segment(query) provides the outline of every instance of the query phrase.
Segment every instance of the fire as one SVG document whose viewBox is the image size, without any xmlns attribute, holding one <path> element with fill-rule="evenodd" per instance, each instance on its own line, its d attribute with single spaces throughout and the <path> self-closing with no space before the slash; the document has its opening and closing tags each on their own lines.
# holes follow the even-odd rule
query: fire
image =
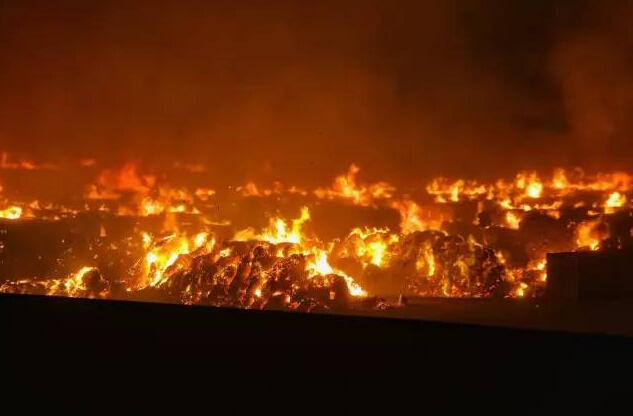
<svg viewBox="0 0 633 416">
<path fill-rule="evenodd" d="M 626 201 L 626 196 L 617 191 L 610 194 L 604 205 L 606 213 L 614 213 L 617 209 L 622 207 L 626 204 L 627 200 Z"/>
<path fill-rule="evenodd" d="M 155 177 L 150 175 L 140 177 L 137 172 L 138 168 L 135 163 L 127 163 L 119 171 L 104 170 L 100 175 L 98 179 L 99 184 L 104 187 L 120 191 L 133 191 L 143 193 L 153 186 L 155 181 Z"/>
<path fill-rule="evenodd" d="M 197 188 L 195 192 L 195 195 L 201 200 L 206 202 L 207 201 L 214 195 L 216 194 L 216 191 L 210 188 Z"/>
<path fill-rule="evenodd" d="M 473 181 L 467 181 L 460 179 L 451 182 L 446 178 L 436 178 L 425 188 L 430 195 L 435 195 L 435 202 L 440 203 L 446 203 L 447 201 L 458 202 L 463 196 L 467 199 L 475 199 L 482 196 L 487 195 L 492 191 L 492 187 Z"/>
<path fill-rule="evenodd" d="M 563 190 L 568 188 L 569 186 L 569 180 L 568 182 L 567 176 L 564 170 L 559 168 L 555 169 L 552 181 L 552 186 L 554 189 Z"/>
<path fill-rule="evenodd" d="M 544 259 L 532 260 L 527 264 L 527 270 L 531 272 L 536 273 L 538 281 L 544 284 L 547 280 L 547 261 L 543 258 Z"/>
<path fill-rule="evenodd" d="M 546 282 L 547 278 L 547 271 L 546 267 L 547 265 L 546 260 L 542 260 L 537 263 L 536 268 L 540 273 L 540 279 L 542 282 Z"/>
<path fill-rule="evenodd" d="M 267 188 L 248 181 L 244 186 L 218 191 L 202 182 L 193 186 L 172 187 L 165 174 L 148 174 L 133 162 L 116 169 L 104 169 L 73 206 L 46 200 L 14 201 L 2 196 L 0 218 L 11 219 L 52 221 L 80 216 L 89 211 L 97 214 L 88 252 L 92 255 L 81 264 L 99 264 L 107 275 L 95 267 L 84 267 L 77 270 L 56 268 L 55 276 L 5 281 L 0 291 L 88 297 L 116 297 L 109 287 L 120 287 L 130 296 L 142 292 L 161 293 L 170 301 L 256 308 L 277 307 L 311 311 L 312 307 L 337 308 L 344 299 L 380 295 L 383 290 L 418 296 L 483 297 L 491 296 L 516 297 L 540 296 L 547 282 L 546 252 L 595 249 L 623 246 L 630 230 L 609 230 L 619 224 L 608 220 L 613 213 L 630 212 L 629 200 L 633 186 L 632 176 L 621 172 L 589 175 L 580 170 L 555 169 L 549 176 L 540 172 L 519 172 L 512 180 L 500 179 L 488 182 L 457 178 L 436 178 L 404 194 L 387 182 L 361 183 L 358 179 L 359 167 L 353 163 L 345 174 L 337 176 L 329 188 L 305 189 L 276 182 Z M 337 209 L 351 209 L 369 212 L 393 211 L 389 226 L 358 222 L 330 239 L 322 239 L 311 215 L 312 206 L 325 205 L 331 200 L 341 200 L 357 207 L 337 205 Z M 257 231 L 254 227 L 232 228 L 231 201 L 241 197 L 261 197 L 261 210 L 254 215 L 268 216 L 268 225 Z M 299 201 L 298 215 L 292 220 L 267 213 L 287 201 Z M 111 275 L 112 256 L 123 259 L 119 275 Z M 108 221 L 112 218 L 132 226 L 126 231 Z M 542 238 L 543 230 L 552 228 L 559 234 Z M 79 262 L 59 260 L 60 267 Z M 190 171 L 183 162 L 175 168 Z M 15 165 L 5 157 L 5 166 Z M 83 162 L 73 166 L 94 166 Z"/>
<path fill-rule="evenodd" d="M 262 194 L 254 183 L 250 182 L 248 182 L 244 187 L 240 188 L 238 188 L 238 191 L 242 191 L 242 195 L 245 196 L 261 196 Z"/>
<path fill-rule="evenodd" d="M 387 248 L 385 243 L 380 241 L 376 241 L 368 244 L 367 248 L 359 253 L 356 253 L 360 256 L 366 252 L 370 255 L 371 259 L 371 263 L 377 266 L 381 266 L 385 255 L 386 248 Z"/>
<path fill-rule="evenodd" d="M 428 193 L 436 196 L 435 201 L 439 203 L 445 203 L 447 197 L 451 202 L 456 202 L 460 200 L 460 195 L 464 188 L 464 180 L 458 180 L 452 183 L 448 183 L 447 184 L 448 180 L 444 178 L 438 178 L 433 180 L 431 184 L 427 186 L 427 191 Z"/>
<path fill-rule="evenodd" d="M 276 244 L 283 243 L 288 243 L 301 244 L 303 238 L 301 229 L 304 223 L 310 219 L 310 210 L 305 206 L 301 208 L 300 218 L 293 219 L 290 227 L 286 221 L 281 218 L 275 217 L 270 219 L 268 229 L 264 230 L 259 234 L 256 234 L 252 228 L 245 229 L 237 232 L 234 236 L 234 241 L 260 240 Z"/>
<path fill-rule="evenodd" d="M 521 218 L 519 218 L 515 212 L 511 211 L 507 211 L 505 217 L 505 218 L 508 228 L 513 229 L 518 229 L 520 228 L 520 224 Z"/>
<path fill-rule="evenodd" d="M 581 189 L 596 191 L 618 191 L 623 192 L 631 190 L 633 187 L 633 176 L 624 172 L 614 172 L 609 174 L 598 174 L 588 182 L 582 183 L 578 186 Z"/>
<path fill-rule="evenodd" d="M 86 199 L 91 200 L 115 200 L 120 198 L 120 194 L 115 192 L 103 189 L 99 189 L 96 185 L 90 183 L 87 187 L 84 195 Z"/>
<path fill-rule="evenodd" d="M 432 248 L 430 244 L 426 243 L 420 250 L 420 254 L 416 263 L 416 268 L 421 271 L 424 270 L 428 278 L 432 278 L 436 272 L 436 265 L 434 253 Z"/>
<path fill-rule="evenodd" d="M 144 197 L 141 203 L 141 208 L 140 212 L 142 216 L 156 215 L 164 212 L 165 208 L 164 204 L 149 197 Z"/>
<path fill-rule="evenodd" d="M 529 287 L 526 283 L 520 282 L 516 289 L 515 293 L 517 297 L 524 297 L 526 293 L 526 291 Z"/>
<path fill-rule="evenodd" d="M 578 248 L 588 247 L 591 250 L 597 250 L 601 241 L 603 236 L 598 229 L 600 222 L 599 218 L 594 220 L 587 221 L 578 225 L 576 232 L 577 236 L 576 240 L 576 244 Z"/>
<path fill-rule="evenodd" d="M 21 170 L 54 170 L 58 168 L 56 165 L 48 163 L 38 164 L 30 160 L 22 159 L 16 162 L 9 159 L 9 153 L 3 152 L 0 157 L 0 169 Z"/>
<path fill-rule="evenodd" d="M 324 188 L 318 188 L 313 192 L 317 197 L 323 199 L 341 199 L 350 201 L 354 204 L 364 206 L 368 206 L 373 205 L 375 200 L 391 198 L 396 188 L 386 182 L 380 182 L 368 185 L 359 185 L 356 181 L 356 176 L 361 169 L 353 163 L 349 168 L 347 173 L 336 177 L 330 189 Z"/>
<path fill-rule="evenodd" d="M 300 217 L 292 220 L 290 228 L 288 222 L 280 218 L 271 218 L 268 229 L 263 231 L 259 234 L 254 233 L 253 229 L 248 229 L 240 231 L 234 236 L 233 240 L 238 241 L 245 241 L 252 240 L 263 241 L 274 244 L 290 243 L 298 247 L 290 252 L 294 254 L 302 254 L 314 259 L 308 262 L 305 270 L 309 272 L 311 276 L 336 274 L 344 278 L 352 296 L 366 296 L 366 292 L 349 276 L 339 270 L 334 269 L 329 263 L 328 258 L 328 251 L 321 249 L 312 243 L 319 245 L 316 241 L 308 243 L 302 233 L 302 228 L 305 223 L 310 220 L 310 210 L 305 206 L 301 208 Z"/>
<path fill-rule="evenodd" d="M 540 198 L 540 197 L 542 193 L 543 186 L 542 185 L 539 181 L 535 180 L 536 181 L 531 181 L 526 188 L 526 194 L 531 198 Z"/>
<path fill-rule="evenodd" d="M 85 195 L 86 199 L 117 199 L 121 197 L 121 192 L 132 192 L 144 195 L 155 185 L 156 178 L 152 175 L 146 175 L 142 176 L 138 174 L 138 167 L 136 163 L 127 163 L 118 170 L 113 170 L 107 169 L 102 171 L 97 179 L 97 184 L 90 184 L 87 188 Z"/>
<path fill-rule="evenodd" d="M 205 233 L 199 233 L 192 237 L 171 235 L 156 242 L 149 234 L 143 234 L 143 243 L 146 247 L 147 251 L 144 257 L 143 272 L 143 285 L 157 286 L 165 282 L 167 277 L 165 273 L 167 269 L 175 265 L 180 256 L 188 254 L 200 249 L 208 251 L 214 247 L 215 240 L 209 238 L 209 234 Z"/>
<path fill-rule="evenodd" d="M 522 172 L 517 175 L 515 182 L 517 189 L 523 189 L 526 197 L 535 199 L 540 198 L 543 191 L 543 184 L 535 172 L 528 173 Z"/>
<path fill-rule="evenodd" d="M 96 269 L 92 267 L 82 267 L 79 271 L 71 275 L 66 279 L 60 282 L 65 288 L 65 290 L 70 297 L 74 297 L 78 296 L 81 292 L 86 291 L 86 284 L 85 279 L 88 273 L 96 271 Z M 49 294 L 55 294 L 59 288 L 53 287 L 49 290 Z"/>
<path fill-rule="evenodd" d="M 266 233 L 261 236 L 261 239 L 265 241 L 269 241 L 273 243 L 286 242 L 297 244 L 301 244 L 302 238 L 301 229 L 303 224 L 310 219 L 310 213 L 308 207 L 301 207 L 301 213 L 299 218 L 293 220 L 291 229 L 288 232 L 286 222 L 278 218 L 271 222 L 271 226 L 274 226 L 274 233 Z"/>
<path fill-rule="evenodd" d="M 371 264 L 380 267 L 384 266 L 387 257 L 389 253 L 389 246 L 399 241 L 399 237 L 395 234 L 390 234 L 388 229 L 366 228 L 364 229 L 354 228 L 348 236 L 348 240 L 352 242 L 354 256 L 359 259 L 364 266 Z"/>
<path fill-rule="evenodd" d="M 400 225 L 401 232 L 404 234 L 409 234 L 416 231 L 435 230 L 440 229 L 442 224 L 447 219 L 442 215 L 434 216 L 429 212 L 424 210 L 416 203 L 410 200 L 404 200 L 400 201 L 393 201 L 390 206 L 399 212 L 401 218 Z"/>
<path fill-rule="evenodd" d="M 98 298 L 105 298 L 109 296 L 109 286 L 108 281 L 104 280 L 98 269 L 94 267 L 82 267 L 76 272 L 71 273 L 67 276 L 62 278 L 53 278 L 37 281 L 26 279 L 15 282 L 6 282 L 0 286 L 0 292 L 9 293 L 37 293 L 55 296 Z"/>
<path fill-rule="evenodd" d="M 0 218 L 9 219 L 14 220 L 12 219 L 17 219 L 21 218 L 23 213 L 23 209 L 19 206 L 11 206 L 5 209 L 1 210 L 0 211 Z"/>
<path fill-rule="evenodd" d="M 308 195 L 307 191 L 294 185 L 287 188 L 280 182 L 277 181 L 272 184 L 272 188 L 267 188 L 257 185 L 253 182 L 247 182 L 245 185 L 237 187 L 235 191 L 239 192 L 242 196 L 249 197 L 269 197 L 273 195 L 281 195 L 285 193 L 290 194 L 298 194 L 304 196 Z"/>
<path fill-rule="evenodd" d="M 349 293 L 353 296 L 360 297 L 367 296 L 367 294 L 353 279 L 342 272 L 333 268 L 329 263 L 327 250 L 313 249 L 312 252 L 314 259 L 308 262 L 306 269 L 309 273 L 310 277 L 319 276 L 325 276 L 335 274 L 342 276 L 345 280 Z"/>
</svg>

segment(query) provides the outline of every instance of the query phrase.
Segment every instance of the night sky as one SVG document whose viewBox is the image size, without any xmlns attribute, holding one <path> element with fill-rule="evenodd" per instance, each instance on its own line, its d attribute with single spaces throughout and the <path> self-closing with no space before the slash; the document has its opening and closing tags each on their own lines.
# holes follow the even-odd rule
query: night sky
<svg viewBox="0 0 633 416">
<path fill-rule="evenodd" d="M 115 164 L 128 159 L 140 159 L 160 165 L 178 160 L 205 163 L 216 177 L 279 179 L 319 183 L 357 161 L 368 177 L 407 182 L 435 174 L 486 176 L 511 173 L 519 169 L 578 165 L 591 169 L 631 168 L 633 134 L 633 7 L 626 2 L 566 1 L 300 1 L 145 1 L 3 1 L 0 7 L 0 150 L 49 161 L 94 157 L 104 164 Z"/>
</svg>

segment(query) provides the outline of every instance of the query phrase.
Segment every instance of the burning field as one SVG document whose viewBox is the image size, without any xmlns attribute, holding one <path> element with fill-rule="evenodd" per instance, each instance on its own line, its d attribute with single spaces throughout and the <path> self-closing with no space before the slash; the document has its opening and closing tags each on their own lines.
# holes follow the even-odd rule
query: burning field
<svg viewBox="0 0 633 416">
<path fill-rule="evenodd" d="M 78 297 L 123 299 L 264 309 L 286 309 L 304 311 L 343 311 L 352 308 L 389 308 L 409 297 L 514 298 L 543 296 L 547 283 L 546 253 L 630 248 L 633 220 L 630 201 L 633 177 L 625 172 L 586 173 L 579 169 L 557 169 L 552 172 L 520 172 L 514 177 L 488 182 L 454 178 L 439 178 L 409 189 L 398 189 L 388 182 L 364 183 L 359 166 L 352 164 L 329 185 L 310 190 L 282 183 L 263 184 L 254 182 L 222 189 L 213 184 L 173 185 L 168 172 L 152 171 L 132 162 L 114 169 L 100 169 L 95 160 L 82 160 L 74 166 L 39 165 L 29 161 L 12 161 L 4 154 L 1 172 L 11 172 L 14 179 L 34 170 L 51 174 L 81 172 L 92 179 L 83 184 L 80 195 L 62 200 L 26 199 L 0 176 L 4 189 L 0 188 L 0 292 Z M 195 175 L 206 167 L 177 164 L 174 168 Z"/>
</svg>

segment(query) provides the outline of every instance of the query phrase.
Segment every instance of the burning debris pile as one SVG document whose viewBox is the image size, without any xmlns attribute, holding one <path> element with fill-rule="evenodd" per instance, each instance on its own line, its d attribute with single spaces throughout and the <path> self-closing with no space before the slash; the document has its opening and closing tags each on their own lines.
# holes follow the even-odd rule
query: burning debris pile
<svg viewBox="0 0 633 416">
<path fill-rule="evenodd" d="M 542 295 L 547 283 L 546 254 L 554 251 L 631 249 L 633 220 L 629 200 L 633 177 L 623 172 L 589 176 L 578 170 L 557 170 L 547 179 L 534 172 L 520 172 L 512 181 L 498 180 L 491 183 L 437 178 L 425 187 L 402 194 L 387 181 L 364 185 L 356 180 L 359 168 L 353 164 L 348 172 L 336 178 L 331 187 L 309 191 L 276 183 L 271 189 L 251 183 L 222 192 L 206 187 L 172 187 L 154 175 L 141 175 L 136 164 L 127 164 L 119 170 L 101 170 L 95 183 L 86 186 L 84 196 L 73 204 L 37 201 L 19 202 L 8 197 L 0 200 L 0 256 L 3 280 L 0 292 L 143 300 L 251 308 L 267 308 L 312 311 L 343 310 L 357 304 L 382 307 L 379 297 L 396 296 L 473 297 L 521 297 Z M 335 215 L 345 211 L 352 212 L 353 225 L 343 224 L 334 238 L 321 239 L 319 229 L 340 222 Z M 251 203 L 249 227 L 238 227 L 237 209 L 218 212 L 219 201 L 232 208 Z M 30 243 L 46 234 L 54 241 L 58 232 L 42 233 L 43 227 L 75 230 L 59 238 L 60 244 Z M 275 214 L 259 227 L 253 217 L 261 218 L 261 211 L 299 211 L 291 221 Z M 326 212 L 319 223 L 312 213 Z M 32 258 L 18 259 L 30 250 Z M 297 208 L 283 208 L 291 201 Z M 35 170 L 36 164 L 22 163 Z"/>
</svg>

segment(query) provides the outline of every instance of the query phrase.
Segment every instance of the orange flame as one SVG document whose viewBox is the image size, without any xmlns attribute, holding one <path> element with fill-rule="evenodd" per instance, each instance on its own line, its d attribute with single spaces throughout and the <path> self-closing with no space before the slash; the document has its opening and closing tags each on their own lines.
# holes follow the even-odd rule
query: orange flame
<svg viewBox="0 0 633 416">
<path fill-rule="evenodd" d="M 336 199 L 340 199 L 347 200 L 357 205 L 366 206 L 373 205 L 375 200 L 388 199 L 392 197 L 395 191 L 395 187 L 386 182 L 379 182 L 367 185 L 359 185 L 356 181 L 356 176 L 361 169 L 353 163 L 349 168 L 347 173 L 336 177 L 331 188 L 318 188 L 313 192 L 318 198 L 331 200 Z"/>
<path fill-rule="evenodd" d="M 8 219 L 13 220 L 21 218 L 23 213 L 23 209 L 19 206 L 11 206 L 3 210 L 0 210 L 0 218 Z"/>
</svg>

